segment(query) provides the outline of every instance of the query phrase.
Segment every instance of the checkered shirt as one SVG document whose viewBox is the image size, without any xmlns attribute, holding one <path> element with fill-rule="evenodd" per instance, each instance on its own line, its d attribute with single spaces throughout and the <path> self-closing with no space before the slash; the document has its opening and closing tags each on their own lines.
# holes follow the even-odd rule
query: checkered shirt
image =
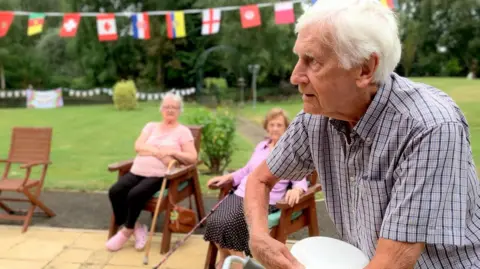
<svg viewBox="0 0 480 269">
<path fill-rule="evenodd" d="M 327 209 L 342 239 L 362 250 L 371 259 L 374 255 L 378 237 L 405 242 L 425 242 L 426 247 L 417 262 L 415 268 L 428 269 L 439 268 L 480 268 L 480 184 L 477 177 L 470 145 L 468 124 L 459 108 L 448 95 L 428 85 L 416 83 L 392 73 L 388 80 L 382 84 L 364 115 L 349 133 L 345 122 L 318 115 L 307 114 L 302 111 L 297 115 L 268 158 L 267 163 L 272 173 L 280 178 L 302 178 L 316 169 L 323 187 Z"/>
</svg>

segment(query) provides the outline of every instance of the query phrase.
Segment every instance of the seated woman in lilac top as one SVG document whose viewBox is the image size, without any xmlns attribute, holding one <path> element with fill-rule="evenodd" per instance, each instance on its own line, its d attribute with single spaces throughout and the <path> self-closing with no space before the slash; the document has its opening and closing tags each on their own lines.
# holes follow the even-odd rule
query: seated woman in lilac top
<svg viewBox="0 0 480 269">
<path fill-rule="evenodd" d="M 274 108 L 268 113 L 264 122 L 264 127 L 268 133 L 269 138 L 259 143 L 256 147 L 248 163 L 242 168 L 230 174 L 213 178 L 209 180 L 208 185 L 211 188 L 218 188 L 232 182 L 234 187 L 236 187 L 234 194 L 229 196 L 208 219 L 204 239 L 207 241 L 214 242 L 219 250 L 220 256 L 216 267 L 221 268 L 225 259 L 230 255 L 234 255 L 242 257 L 246 255 L 251 256 L 248 246 L 249 235 L 246 222 L 244 218 L 243 201 L 248 176 L 261 162 L 265 160 L 279 139 L 285 131 L 289 123 L 286 114 L 282 109 Z M 307 180 L 305 178 L 300 181 L 285 179 L 280 180 L 273 188 L 270 194 L 269 209 L 269 214 L 279 210 L 274 206 L 278 201 L 284 198 L 292 206 L 297 203 L 301 194 L 307 190 L 308 186 Z M 288 189 L 291 184 L 292 188 Z"/>
</svg>

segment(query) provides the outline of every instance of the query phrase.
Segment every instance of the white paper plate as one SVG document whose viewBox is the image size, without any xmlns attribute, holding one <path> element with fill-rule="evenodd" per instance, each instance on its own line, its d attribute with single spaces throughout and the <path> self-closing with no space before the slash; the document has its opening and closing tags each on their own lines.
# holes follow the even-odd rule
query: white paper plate
<svg viewBox="0 0 480 269">
<path fill-rule="evenodd" d="M 292 246 L 291 251 L 292 255 L 304 265 L 308 269 L 326 268 L 331 269 L 363 269 L 369 262 L 368 257 L 361 250 L 350 244 L 333 238 L 318 236 L 320 237 L 312 237 L 306 238 L 297 242 Z"/>
</svg>

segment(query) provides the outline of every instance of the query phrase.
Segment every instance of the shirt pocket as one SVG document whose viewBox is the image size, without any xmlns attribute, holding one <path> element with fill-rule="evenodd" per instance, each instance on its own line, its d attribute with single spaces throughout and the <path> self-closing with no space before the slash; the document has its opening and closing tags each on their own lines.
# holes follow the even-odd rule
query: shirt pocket
<svg viewBox="0 0 480 269">
<path fill-rule="evenodd" d="M 386 209 L 390 200 L 392 184 L 387 180 L 383 178 L 379 177 L 372 177 L 369 175 L 362 175 L 358 182 L 358 195 L 359 203 L 362 203 L 366 210 L 375 210 Z"/>
</svg>

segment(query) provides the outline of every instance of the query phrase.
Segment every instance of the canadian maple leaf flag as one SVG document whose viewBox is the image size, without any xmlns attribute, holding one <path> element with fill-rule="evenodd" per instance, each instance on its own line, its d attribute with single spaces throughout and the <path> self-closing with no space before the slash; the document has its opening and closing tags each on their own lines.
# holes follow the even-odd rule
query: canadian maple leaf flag
<svg viewBox="0 0 480 269">
<path fill-rule="evenodd" d="M 294 11 L 292 2 L 282 2 L 280 3 L 276 3 L 274 7 L 275 13 L 275 23 L 278 24 L 290 24 L 294 23 L 295 19 Z"/>
<path fill-rule="evenodd" d="M 103 14 L 97 15 L 97 30 L 99 41 L 110 41 L 117 40 L 118 38 L 116 23 L 115 19 L 115 15 L 111 13 L 105 13 L 107 14 Z"/>
<path fill-rule="evenodd" d="M 202 15 L 202 27 L 201 34 L 204 35 L 209 35 L 213 34 L 218 33 L 220 28 L 221 14 L 221 10 L 219 9 L 210 9 L 212 8 L 203 10 Z"/>
<path fill-rule="evenodd" d="M 249 28 L 259 26 L 261 25 L 261 21 L 260 14 L 258 6 L 255 4 L 253 5 L 248 5 L 240 7 L 240 12 L 242 28 Z"/>
<path fill-rule="evenodd" d="M 80 21 L 80 14 L 78 13 L 68 13 L 64 15 L 64 16 L 61 30 L 59 35 L 62 37 L 73 37 L 76 35 L 77 31 Z"/>
</svg>

